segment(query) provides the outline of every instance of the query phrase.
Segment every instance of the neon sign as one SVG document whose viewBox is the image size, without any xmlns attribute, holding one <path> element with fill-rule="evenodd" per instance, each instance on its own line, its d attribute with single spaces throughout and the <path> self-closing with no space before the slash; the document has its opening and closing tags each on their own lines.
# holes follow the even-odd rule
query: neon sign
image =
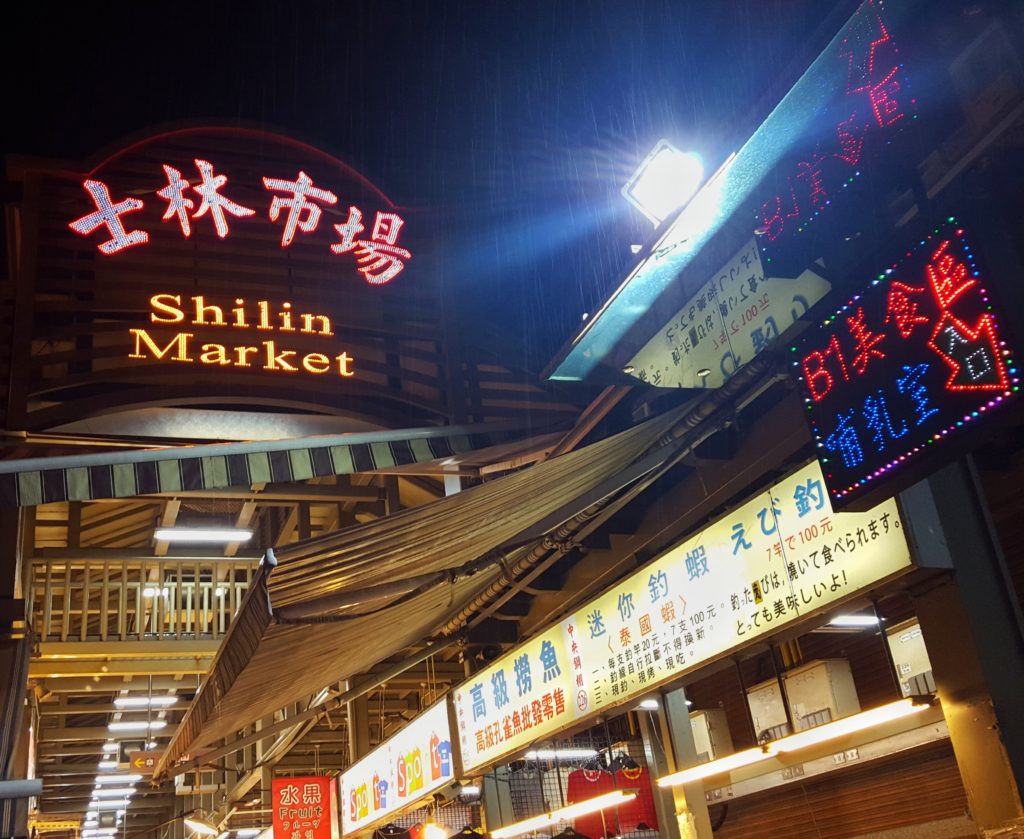
<svg viewBox="0 0 1024 839">
<path fill-rule="evenodd" d="M 845 83 L 836 92 L 836 101 L 827 109 L 826 128 L 814 135 L 822 138 L 798 160 L 778 172 L 779 192 L 761 204 L 757 214 L 758 227 L 766 243 L 773 243 L 785 235 L 803 232 L 849 187 L 861 176 L 861 166 L 870 145 L 889 140 L 892 133 L 915 116 L 907 111 L 917 103 L 907 92 L 901 59 L 882 14 L 882 0 L 868 0 L 860 6 L 847 27 L 835 58 L 841 65 Z"/>
<path fill-rule="evenodd" d="M 198 179 L 168 164 L 161 165 L 167 183 L 154 192 L 166 205 L 160 221 L 175 222 L 184 238 L 190 238 L 198 220 L 208 217 L 218 238 L 228 238 L 233 220 L 245 220 L 257 215 L 256 209 L 242 205 L 231 198 L 228 178 L 209 161 L 195 158 Z M 351 204 L 345 223 L 331 225 L 337 237 L 326 249 L 335 255 L 354 254 L 357 272 L 371 285 L 385 285 L 403 271 L 413 254 L 398 244 L 399 234 L 406 221 L 394 212 L 377 211 L 369 238 L 357 238 L 364 232 L 363 211 Z M 263 186 L 270 196 L 267 213 L 270 223 L 282 225 L 281 248 L 290 248 L 298 234 L 309 236 L 318 232 L 323 208 L 338 204 L 339 197 L 329 189 L 316 185 L 308 174 L 300 170 L 294 179 L 262 177 Z M 106 237 L 96 248 L 106 256 L 150 243 L 151 232 L 133 227 L 129 214 L 145 208 L 143 200 L 131 196 L 117 202 L 104 182 L 87 178 L 82 184 L 91 199 L 93 209 L 69 223 L 70 229 L 82 236 L 92 236 L 102 230 Z"/>
<path fill-rule="evenodd" d="M 1019 391 L 1018 370 L 1001 332 L 976 259 L 964 230 L 952 216 L 873 279 L 869 288 L 831 316 L 817 335 L 792 352 L 801 354 L 794 364 L 804 385 L 805 398 L 832 499 L 850 499 L 896 467 L 918 458 Z"/>
<path fill-rule="evenodd" d="M 348 379 L 354 376 L 354 358 L 347 352 L 306 352 L 285 347 L 280 335 L 253 343 L 240 343 L 230 339 L 223 342 L 202 341 L 195 331 L 177 331 L 169 335 L 163 329 L 129 328 L 133 340 L 129 358 L 241 368 L 251 368 L 288 373 L 303 372 L 315 375 L 332 374 Z M 243 298 L 234 298 L 229 305 L 208 302 L 203 294 L 185 298 L 176 294 L 161 293 L 150 297 L 150 322 L 158 327 L 174 324 L 204 329 L 222 329 L 232 336 L 248 331 L 286 333 L 330 338 L 334 336 L 330 318 L 324 314 L 293 311 L 293 303 L 286 301 L 274 308 L 266 299 L 251 304 Z"/>
</svg>

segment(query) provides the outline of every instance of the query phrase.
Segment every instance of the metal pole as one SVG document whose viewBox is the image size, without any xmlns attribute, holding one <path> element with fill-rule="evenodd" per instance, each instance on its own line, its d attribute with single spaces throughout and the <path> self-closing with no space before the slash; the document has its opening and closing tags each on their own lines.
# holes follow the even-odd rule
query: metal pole
<svg viewBox="0 0 1024 839">
<path fill-rule="evenodd" d="M 43 783 L 41 777 L 36 779 L 20 780 L 0 781 L 0 800 L 22 799 L 35 796 L 41 796 L 43 792 Z"/>
</svg>

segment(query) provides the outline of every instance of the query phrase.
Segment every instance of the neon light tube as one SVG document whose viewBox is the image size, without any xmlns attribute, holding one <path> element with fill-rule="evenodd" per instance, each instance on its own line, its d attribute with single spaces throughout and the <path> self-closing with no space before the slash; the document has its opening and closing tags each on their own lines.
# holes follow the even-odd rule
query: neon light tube
<svg viewBox="0 0 1024 839">
<path fill-rule="evenodd" d="M 580 802 L 507 826 L 491 831 L 491 839 L 505 839 L 555 824 L 563 820 L 569 820 L 577 817 L 620 805 L 636 798 L 637 793 L 618 790 Z"/>
<path fill-rule="evenodd" d="M 119 708 L 168 707 L 174 705 L 179 699 L 175 696 L 154 696 L 152 697 L 119 697 L 115 699 L 113 704 Z"/>
<path fill-rule="evenodd" d="M 252 530 L 233 528 L 199 528 L 176 527 L 172 528 L 157 528 L 154 537 L 157 541 L 180 542 L 232 543 L 248 541 L 252 536 Z"/>
</svg>

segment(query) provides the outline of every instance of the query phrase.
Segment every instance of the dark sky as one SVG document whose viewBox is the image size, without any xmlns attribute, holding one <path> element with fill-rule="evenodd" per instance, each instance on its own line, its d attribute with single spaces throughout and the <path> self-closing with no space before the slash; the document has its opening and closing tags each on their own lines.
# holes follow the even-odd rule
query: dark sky
<svg viewBox="0 0 1024 839">
<path fill-rule="evenodd" d="M 425 212 L 442 234 L 445 282 L 464 308 L 463 323 L 470 334 L 515 336 L 524 361 L 537 370 L 621 279 L 630 259 L 628 244 L 652 232 L 617 192 L 635 165 L 660 137 L 701 152 L 712 169 L 745 138 L 822 45 L 830 25 L 821 26 L 836 5 L 826 0 L 578 0 L 354 2 L 59 3 L 41 0 L 16 5 L 5 20 L 6 151 L 77 159 L 152 125 L 185 119 L 242 120 L 284 129 L 323 147 L 355 166 L 399 203 Z"/>
</svg>

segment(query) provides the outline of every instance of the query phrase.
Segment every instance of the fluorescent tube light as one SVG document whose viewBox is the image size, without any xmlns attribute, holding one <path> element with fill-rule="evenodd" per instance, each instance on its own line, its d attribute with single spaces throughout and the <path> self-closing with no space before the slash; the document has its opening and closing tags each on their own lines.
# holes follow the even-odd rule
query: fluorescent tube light
<svg viewBox="0 0 1024 839">
<path fill-rule="evenodd" d="M 618 806 L 637 797 L 636 791 L 627 792 L 620 789 L 587 800 L 572 804 L 551 812 L 527 819 L 518 823 L 491 831 L 491 839 L 505 839 L 552 825 L 564 820 L 570 820 L 583 815 Z"/>
<path fill-rule="evenodd" d="M 125 810 L 130 803 L 128 799 L 116 800 L 101 800 L 93 799 L 90 804 L 90 807 L 99 810 Z"/>
<path fill-rule="evenodd" d="M 584 748 L 566 748 L 562 749 L 541 749 L 528 751 L 524 756 L 526 760 L 574 760 L 590 758 L 598 754 L 597 750 Z"/>
<path fill-rule="evenodd" d="M 860 614 L 858 615 L 841 615 L 837 616 L 830 621 L 828 625 L 833 627 L 848 628 L 873 627 L 879 624 L 878 618 L 874 615 Z"/>
<path fill-rule="evenodd" d="M 930 706 L 928 702 L 914 699 L 910 697 L 885 705 L 790 735 L 772 743 L 773 750 L 780 752 L 789 752 L 824 742 L 924 711 Z"/>
<path fill-rule="evenodd" d="M 657 710 L 659 707 L 659 702 L 655 699 L 643 699 L 639 704 L 638 708 L 645 710 Z"/>
<path fill-rule="evenodd" d="M 135 794 L 135 787 L 120 787 L 110 788 L 96 787 L 92 793 L 94 798 L 129 797 Z"/>
<path fill-rule="evenodd" d="M 750 749 L 707 762 L 658 779 L 659 786 L 666 787 L 684 784 L 744 767 L 784 752 L 791 752 L 864 730 L 926 710 L 931 705 L 926 699 L 910 697 L 818 726 L 768 743 L 763 747 Z"/>
<path fill-rule="evenodd" d="M 159 541 L 176 542 L 231 543 L 248 541 L 252 536 L 252 529 L 228 528 L 172 527 L 174 528 L 158 528 L 155 532 L 155 539 Z"/>
<path fill-rule="evenodd" d="M 460 794 L 466 797 L 472 797 L 479 796 L 481 792 L 480 786 L 476 784 L 467 784 L 462 786 Z"/>
<path fill-rule="evenodd" d="M 262 832 L 262 828 L 242 828 L 235 831 L 236 835 L 242 839 L 250 839 L 248 838 L 257 836 Z"/>
<path fill-rule="evenodd" d="M 133 773 L 131 774 L 103 775 L 97 776 L 95 780 L 96 784 L 123 783 L 136 783 L 142 779 L 142 775 Z"/>
<path fill-rule="evenodd" d="M 133 721 L 113 722 L 108 724 L 108 730 L 112 732 L 137 731 L 143 731 L 148 730 L 152 731 L 164 729 L 167 725 L 166 721 L 160 720 L 148 721 Z"/>
<path fill-rule="evenodd" d="M 175 696 L 141 696 L 137 697 L 119 697 L 114 700 L 114 705 L 119 708 L 124 708 L 169 707 L 175 704 L 179 699 Z"/>
<path fill-rule="evenodd" d="M 771 751 L 756 747 L 728 755 L 722 758 L 685 769 L 670 775 L 658 779 L 658 785 L 664 787 L 676 786 L 737 769 L 758 762 L 771 756 Z"/>
<path fill-rule="evenodd" d="M 117 760 L 101 760 L 98 764 L 98 770 L 112 770 L 117 768 L 118 764 Z"/>
<path fill-rule="evenodd" d="M 102 748 L 103 752 L 108 753 L 114 753 L 119 751 L 119 744 L 112 742 L 108 742 L 103 744 Z"/>
</svg>

